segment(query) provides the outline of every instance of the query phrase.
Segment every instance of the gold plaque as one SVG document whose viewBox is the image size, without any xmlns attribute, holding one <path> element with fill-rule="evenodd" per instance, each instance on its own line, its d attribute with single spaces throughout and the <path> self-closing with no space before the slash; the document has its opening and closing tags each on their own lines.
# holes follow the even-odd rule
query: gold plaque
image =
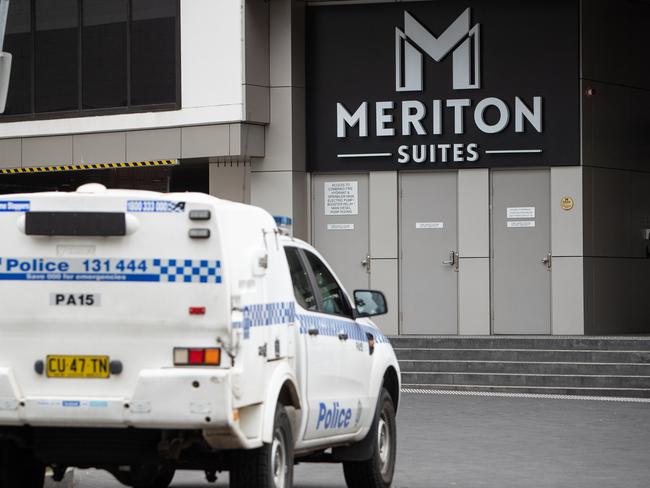
<svg viewBox="0 0 650 488">
<path fill-rule="evenodd" d="M 574 200 L 570 197 L 563 197 L 561 200 L 560 204 L 562 209 L 567 211 L 571 210 L 574 206 Z"/>
</svg>

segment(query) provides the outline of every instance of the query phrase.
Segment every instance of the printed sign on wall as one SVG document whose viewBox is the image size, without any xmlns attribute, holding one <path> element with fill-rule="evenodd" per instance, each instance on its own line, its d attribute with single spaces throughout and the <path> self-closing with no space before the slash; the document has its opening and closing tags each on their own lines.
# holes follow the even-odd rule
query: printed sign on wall
<svg viewBox="0 0 650 488">
<path fill-rule="evenodd" d="M 544 2 L 517 2 L 513 0 L 442 1 L 321 6 L 308 8 L 307 97 L 307 142 L 309 171 L 335 171 L 432 169 L 510 166 L 575 165 L 579 164 L 579 37 L 579 4 L 577 0 L 551 0 Z"/>
<path fill-rule="evenodd" d="M 344 182 L 324 182 L 325 194 L 325 216 L 358 215 L 358 181 L 346 181 Z"/>
</svg>

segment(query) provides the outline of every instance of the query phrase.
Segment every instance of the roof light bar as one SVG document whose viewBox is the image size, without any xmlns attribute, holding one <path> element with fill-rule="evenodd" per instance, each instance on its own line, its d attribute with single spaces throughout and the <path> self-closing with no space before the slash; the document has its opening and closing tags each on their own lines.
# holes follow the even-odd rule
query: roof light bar
<svg viewBox="0 0 650 488">
<path fill-rule="evenodd" d="M 201 221 L 210 220 L 211 216 L 211 214 L 210 210 L 204 210 L 198 209 L 200 210 L 192 210 L 189 212 L 189 216 L 190 220 L 197 220 Z"/>
<path fill-rule="evenodd" d="M 210 238 L 211 234 L 210 229 L 200 228 L 194 228 L 189 230 L 189 237 L 192 238 L 198 238 L 205 239 Z"/>
</svg>

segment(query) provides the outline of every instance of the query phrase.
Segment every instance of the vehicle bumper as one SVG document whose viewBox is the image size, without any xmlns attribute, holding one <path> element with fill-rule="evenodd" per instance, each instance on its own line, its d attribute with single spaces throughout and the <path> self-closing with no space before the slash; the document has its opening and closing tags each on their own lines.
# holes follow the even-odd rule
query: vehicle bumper
<svg viewBox="0 0 650 488">
<path fill-rule="evenodd" d="M 221 428 L 238 430 L 233 419 L 230 373 L 226 370 L 178 368 L 142 370 L 138 376 L 133 392 L 129 397 L 119 396 L 85 397 L 81 390 L 78 396 L 26 396 L 21 393 L 10 368 L 0 368 L 0 425 L 10 426 L 25 425 L 49 427 L 125 427 L 175 429 L 200 429 Z"/>
</svg>

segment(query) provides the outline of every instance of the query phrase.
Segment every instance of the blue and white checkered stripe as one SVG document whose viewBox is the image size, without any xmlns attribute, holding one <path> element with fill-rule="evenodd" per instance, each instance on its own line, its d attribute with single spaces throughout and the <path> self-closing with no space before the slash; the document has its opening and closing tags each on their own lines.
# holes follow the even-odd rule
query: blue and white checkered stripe
<svg viewBox="0 0 650 488">
<path fill-rule="evenodd" d="M 154 259 L 153 266 L 160 276 L 160 282 L 199 283 L 214 283 L 218 284 L 222 282 L 221 271 L 221 262 L 218 260 L 208 260 Z"/>
<path fill-rule="evenodd" d="M 300 334 L 307 335 L 310 329 L 316 328 L 321 336 L 336 337 L 342 332 L 347 333 L 350 340 L 364 342 L 368 340 L 366 334 L 370 333 L 374 336 L 377 343 L 389 343 L 388 339 L 378 329 L 368 326 L 359 324 L 353 321 L 317 313 L 309 314 L 296 314 L 295 302 L 272 302 L 274 303 L 245 305 L 243 312 L 243 322 L 234 323 L 232 327 L 244 329 L 244 339 L 250 338 L 250 328 L 287 324 L 299 321 Z"/>
<path fill-rule="evenodd" d="M 347 334 L 350 340 L 363 342 L 367 341 L 366 333 L 370 333 L 374 336 L 377 343 L 389 343 L 388 339 L 377 329 L 364 325 L 360 325 L 353 321 L 335 317 L 313 314 L 298 314 L 297 316 L 300 323 L 300 330 L 301 334 L 307 334 L 309 330 L 315 328 L 319 331 L 319 335 L 335 337 L 342 332 Z"/>
</svg>

